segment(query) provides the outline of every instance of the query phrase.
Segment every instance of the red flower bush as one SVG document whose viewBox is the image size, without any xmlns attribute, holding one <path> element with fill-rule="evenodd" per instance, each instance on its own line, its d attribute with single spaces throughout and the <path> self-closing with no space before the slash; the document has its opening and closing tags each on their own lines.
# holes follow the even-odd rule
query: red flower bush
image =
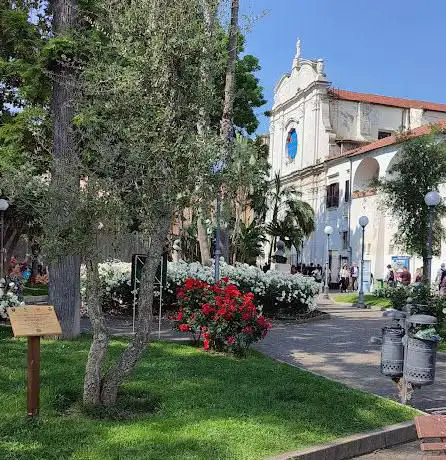
<svg viewBox="0 0 446 460">
<path fill-rule="evenodd" d="M 227 351 L 239 355 L 244 355 L 251 344 L 265 337 L 271 325 L 262 314 L 258 312 L 254 303 L 254 293 L 241 293 L 237 287 L 224 278 L 219 283 L 212 285 L 195 279 L 187 279 L 182 287 L 177 290 L 177 304 L 178 310 L 174 316 L 174 328 L 181 332 L 191 332 L 196 342 L 203 340 L 203 346 L 204 350 Z"/>
</svg>

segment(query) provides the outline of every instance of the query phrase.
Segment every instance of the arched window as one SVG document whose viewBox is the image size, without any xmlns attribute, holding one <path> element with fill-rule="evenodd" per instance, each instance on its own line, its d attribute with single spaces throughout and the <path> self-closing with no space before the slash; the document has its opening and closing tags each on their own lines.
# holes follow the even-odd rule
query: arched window
<svg viewBox="0 0 446 460">
<path fill-rule="evenodd" d="M 297 153 L 298 149 L 298 138 L 297 133 L 295 128 L 292 128 L 288 133 L 286 142 L 286 146 L 288 158 L 292 161 L 296 158 Z"/>
</svg>

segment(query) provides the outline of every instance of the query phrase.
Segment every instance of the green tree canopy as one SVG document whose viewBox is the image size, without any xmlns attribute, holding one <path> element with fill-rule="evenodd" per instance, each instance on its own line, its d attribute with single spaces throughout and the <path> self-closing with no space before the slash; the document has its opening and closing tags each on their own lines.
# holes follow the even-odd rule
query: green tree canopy
<svg viewBox="0 0 446 460">
<path fill-rule="evenodd" d="M 443 135 L 435 129 L 431 134 L 413 139 L 401 137 L 400 149 L 389 172 L 389 176 L 378 183 L 378 188 L 382 193 L 382 202 L 387 212 L 397 221 L 397 231 L 394 236 L 395 243 L 402 249 L 409 253 L 423 257 L 426 268 L 428 228 L 428 208 L 424 200 L 426 193 L 433 190 L 438 190 L 440 184 L 446 183 L 446 142 Z M 433 232 L 433 247 L 435 255 L 439 253 L 441 240 L 446 235 L 440 219 L 446 215 L 446 205 L 442 202 L 434 209 Z"/>
</svg>

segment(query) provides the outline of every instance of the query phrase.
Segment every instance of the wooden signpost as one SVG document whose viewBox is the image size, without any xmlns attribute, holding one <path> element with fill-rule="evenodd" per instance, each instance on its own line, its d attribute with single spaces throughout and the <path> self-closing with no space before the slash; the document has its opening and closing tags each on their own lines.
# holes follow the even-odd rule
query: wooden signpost
<svg viewBox="0 0 446 460">
<path fill-rule="evenodd" d="M 58 336 L 63 334 L 53 306 L 45 305 L 28 305 L 24 306 L 8 308 L 8 312 L 13 332 L 15 337 L 28 337 L 28 385 L 27 408 L 28 416 L 33 417 L 38 415 L 40 403 L 40 337 L 45 336 Z"/>
</svg>

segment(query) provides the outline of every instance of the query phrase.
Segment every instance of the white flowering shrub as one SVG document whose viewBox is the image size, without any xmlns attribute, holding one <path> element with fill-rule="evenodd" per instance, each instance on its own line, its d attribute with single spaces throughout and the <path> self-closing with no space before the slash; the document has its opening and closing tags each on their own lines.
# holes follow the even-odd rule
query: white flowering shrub
<svg viewBox="0 0 446 460">
<path fill-rule="evenodd" d="M 24 302 L 20 300 L 17 294 L 17 288 L 15 284 L 11 282 L 6 286 L 0 286 L 0 319 L 5 320 L 9 319 L 8 318 L 7 308 L 12 307 L 25 306 Z"/>
<path fill-rule="evenodd" d="M 298 275 L 285 274 L 273 271 L 265 273 L 258 268 L 244 264 L 237 264 L 233 266 L 221 262 L 221 277 L 227 277 L 233 283 L 239 287 L 241 291 L 255 293 L 255 304 L 262 307 L 264 313 L 268 316 L 276 316 L 284 313 L 288 315 L 304 314 L 316 309 L 316 298 L 320 285 L 311 278 Z M 104 311 L 116 314 L 129 314 L 132 308 L 133 296 L 131 282 L 131 264 L 114 261 L 100 264 L 99 270 L 101 282 L 102 300 Z M 189 278 L 198 279 L 209 283 L 213 282 L 213 268 L 204 266 L 197 262 L 191 263 L 181 262 L 168 262 L 167 279 L 167 285 L 163 293 L 163 302 L 165 309 L 170 309 L 176 298 L 176 289 L 184 284 L 185 280 Z M 81 280 L 85 280 L 84 274 Z"/>
<path fill-rule="evenodd" d="M 131 264 L 119 261 L 110 261 L 99 264 L 99 270 L 101 297 L 102 305 L 104 312 L 117 315 L 123 315 L 128 314 L 132 307 L 133 297 L 131 285 Z M 85 267 L 81 267 L 81 290 L 82 298 L 85 299 L 85 286 L 86 276 Z M 87 313 L 86 311 L 83 306 L 81 313 L 84 317 Z"/>
</svg>

